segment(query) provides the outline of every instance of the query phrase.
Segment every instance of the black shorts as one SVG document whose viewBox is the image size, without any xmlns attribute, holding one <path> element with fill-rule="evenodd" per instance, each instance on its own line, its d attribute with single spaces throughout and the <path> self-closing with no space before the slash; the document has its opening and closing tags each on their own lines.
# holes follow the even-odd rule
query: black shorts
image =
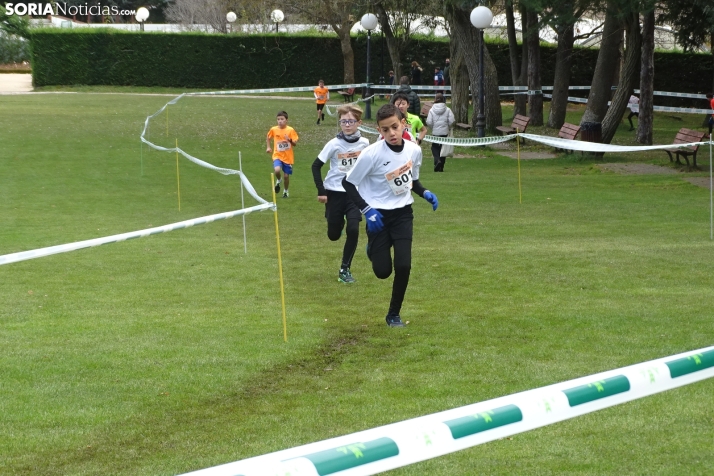
<svg viewBox="0 0 714 476">
<path fill-rule="evenodd" d="M 379 212 L 383 215 L 382 220 L 384 224 L 384 229 L 375 234 L 367 233 L 368 237 L 368 254 L 370 255 L 390 248 L 396 240 L 412 240 L 413 236 L 413 211 L 410 204 L 404 207 L 392 210 L 384 210 L 380 209 Z"/>
<path fill-rule="evenodd" d="M 361 221 L 362 217 L 361 213 L 355 204 L 349 198 L 346 192 L 326 190 L 328 200 L 325 206 L 325 217 L 328 223 L 343 223 L 346 216 L 348 221 L 354 220 Z"/>
<path fill-rule="evenodd" d="M 323 103 L 324 104 L 317 103 L 316 106 L 317 104 L 317 109 L 318 111 L 322 111 L 324 107 L 325 104 Z"/>
</svg>

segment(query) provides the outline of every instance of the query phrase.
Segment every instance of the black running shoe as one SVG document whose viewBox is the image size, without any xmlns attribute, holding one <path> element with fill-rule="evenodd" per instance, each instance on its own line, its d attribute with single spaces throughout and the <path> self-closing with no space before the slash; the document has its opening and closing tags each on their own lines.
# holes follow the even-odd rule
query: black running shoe
<svg viewBox="0 0 714 476">
<path fill-rule="evenodd" d="M 277 181 L 274 188 L 275 193 L 279 193 L 280 189 L 280 183 L 281 182 Z"/>
<path fill-rule="evenodd" d="M 385 320 L 386 320 L 387 325 L 391 327 L 404 327 L 405 325 L 401 320 L 400 316 L 397 314 L 388 313 Z"/>
</svg>

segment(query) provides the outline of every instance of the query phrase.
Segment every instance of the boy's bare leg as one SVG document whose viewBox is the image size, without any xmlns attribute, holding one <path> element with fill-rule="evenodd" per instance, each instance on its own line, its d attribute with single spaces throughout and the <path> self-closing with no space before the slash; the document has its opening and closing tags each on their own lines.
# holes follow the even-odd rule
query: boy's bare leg
<svg viewBox="0 0 714 476">
<path fill-rule="evenodd" d="M 277 181 L 280 181 L 281 177 L 281 167 L 279 166 L 274 168 L 274 174 Z"/>
<path fill-rule="evenodd" d="M 289 188 L 290 179 L 290 175 L 286 174 L 285 173 L 284 180 L 284 189 L 286 192 Z"/>
</svg>

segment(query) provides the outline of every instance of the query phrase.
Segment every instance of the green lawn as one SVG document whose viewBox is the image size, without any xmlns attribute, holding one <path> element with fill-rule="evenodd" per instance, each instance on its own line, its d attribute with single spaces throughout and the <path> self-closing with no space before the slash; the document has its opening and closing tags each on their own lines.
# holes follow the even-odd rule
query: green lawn
<svg viewBox="0 0 714 476">
<path fill-rule="evenodd" d="M 352 268 L 358 283 L 349 287 L 336 282 L 343 242 L 329 242 L 309 165 L 337 128 L 314 125 L 314 104 L 309 101 L 208 97 L 183 99 L 170 108 L 168 137 L 165 115 L 153 120 L 149 138 L 161 146 L 179 147 L 216 166 L 236 168 L 241 150 L 244 171 L 263 198 L 271 199 L 271 165 L 263 137 L 283 108 L 301 137 L 289 200 L 278 199 L 289 339 L 283 343 L 274 218 L 269 211 L 247 216 L 248 254 L 244 254 L 241 218 L 0 267 L 0 475 L 171 475 L 216 465 L 706 346 L 714 342 L 713 242 L 709 238 L 709 192 L 682 179 L 708 173 L 708 149 L 700 151 L 701 170 L 672 175 L 621 175 L 602 171 L 597 165 L 606 161 L 670 165 L 665 152 L 606 155 L 601 159 L 569 155 L 521 162 L 523 202 L 519 203 L 517 163 L 495 149 L 456 149 L 464 158 L 448 160 L 445 174 L 433 174 L 428 144 L 421 181 L 440 198 L 438 212 L 417 197 L 412 276 L 401 317 L 411 323 L 404 329 L 390 329 L 384 323 L 392 282 L 376 280 L 364 253 L 364 233 Z M 83 94 L 0 96 L 0 255 L 146 228 L 240 208 L 239 181 L 180 160 L 181 207 L 178 211 L 175 155 L 142 149 L 138 139 L 144 119 L 168 101 L 167 97 Z M 524 474 L 711 474 L 714 470 L 714 381 L 710 380 L 391 472 L 398 475 Z M 680 127 L 700 128 L 701 116 L 675 116 L 656 115 L 655 143 L 669 143 Z M 635 145 L 624 123 L 614 142 Z M 583 108 L 574 107 L 567 120 L 577 123 Z M 529 142 L 525 150 L 549 151 Z M 527 132 L 555 134 L 541 127 Z"/>
</svg>

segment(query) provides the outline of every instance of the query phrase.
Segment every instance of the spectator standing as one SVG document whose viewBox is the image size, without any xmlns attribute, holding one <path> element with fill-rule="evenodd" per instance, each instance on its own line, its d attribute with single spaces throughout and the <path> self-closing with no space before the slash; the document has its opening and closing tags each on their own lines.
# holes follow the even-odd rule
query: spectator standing
<svg viewBox="0 0 714 476">
<path fill-rule="evenodd" d="M 406 94 L 408 98 L 409 103 L 408 112 L 418 116 L 420 113 L 421 108 L 421 104 L 420 99 L 417 93 L 411 89 L 408 76 L 402 76 L 400 79 L 400 86 L 397 92 L 402 92 Z"/>
<path fill-rule="evenodd" d="M 630 110 L 630 114 L 628 116 L 628 120 L 631 126 L 629 132 L 634 130 L 633 122 L 632 121 L 632 117 L 637 116 L 639 121 L 639 98 L 634 94 L 629 97 L 628 106 Z"/>
<path fill-rule="evenodd" d="M 388 74 L 388 82 L 389 86 L 391 86 L 389 91 L 392 92 L 395 85 L 395 78 L 394 71 L 390 70 Z M 386 98 L 389 100 L 391 96 L 391 94 L 387 94 Z"/>
<path fill-rule="evenodd" d="M 445 83 L 443 74 L 440 68 L 436 66 L 434 74 L 434 86 L 444 86 Z M 443 95 L 443 90 L 437 90 L 436 93 L 442 93 Z"/>
<path fill-rule="evenodd" d="M 443 83 L 447 86 L 451 86 L 450 77 L 450 60 L 448 57 L 445 61 L 445 66 L 443 69 L 443 74 L 445 83 Z"/>
<path fill-rule="evenodd" d="M 442 137 L 447 137 L 455 122 L 455 117 L 452 111 L 445 103 L 445 99 L 443 94 L 437 93 L 435 97 L 435 102 L 429 112 L 426 122 L 427 126 L 431 129 L 433 136 Z M 446 157 L 441 157 L 442 144 L 432 143 L 431 148 L 434 161 L 434 172 L 443 172 L 446 159 Z"/>
<path fill-rule="evenodd" d="M 709 133 L 711 139 L 712 132 L 714 128 L 714 114 L 711 114 L 708 121 Z M 708 100 L 710 105 L 710 109 L 714 110 L 714 94 L 710 93 L 705 95 Z"/>
<path fill-rule="evenodd" d="M 411 66 L 411 84 L 416 85 L 421 85 L 422 82 L 421 77 L 421 73 L 423 69 L 416 61 L 412 61 Z"/>
</svg>

